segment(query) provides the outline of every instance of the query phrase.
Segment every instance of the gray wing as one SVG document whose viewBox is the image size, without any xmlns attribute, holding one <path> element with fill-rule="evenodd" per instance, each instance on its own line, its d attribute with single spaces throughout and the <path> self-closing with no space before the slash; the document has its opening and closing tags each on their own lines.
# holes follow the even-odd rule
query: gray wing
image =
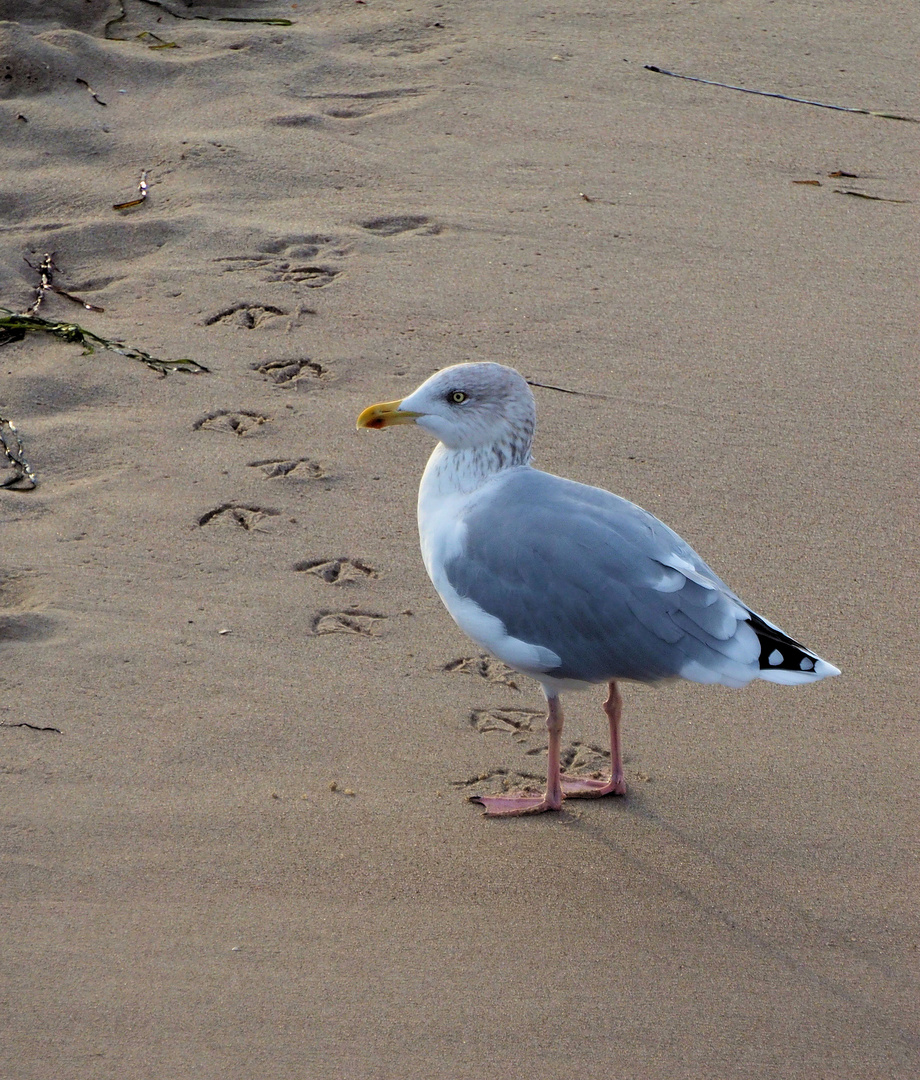
<svg viewBox="0 0 920 1080">
<path fill-rule="evenodd" d="M 742 685 L 758 675 L 760 644 L 748 621 L 751 612 L 685 541 L 651 514 L 611 493 L 528 468 L 514 470 L 470 504 L 463 519 L 467 529 L 463 551 L 445 565 L 450 585 L 501 621 L 511 636 L 550 649 L 561 658 L 559 666 L 545 673 L 557 678 L 599 682 L 617 678 L 651 681 L 680 675 L 698 681 Z"/>
</svg>

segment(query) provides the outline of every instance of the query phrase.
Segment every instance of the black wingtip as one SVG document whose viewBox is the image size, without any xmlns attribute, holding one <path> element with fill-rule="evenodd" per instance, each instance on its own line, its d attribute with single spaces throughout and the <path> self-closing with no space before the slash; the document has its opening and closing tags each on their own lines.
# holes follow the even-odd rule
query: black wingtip
<svg viewBox="0 0 920 1080">
<path fill-rule="evenodd" d="M 757 636 L 761 646 L 759 665 L 761 672 L 791 672 L 804 677 L 811 675 L 818 677 L 832 673 L 827 669 L 832 667 L 818 655 L 752 611 L 749 621 Z"/>
</svg>

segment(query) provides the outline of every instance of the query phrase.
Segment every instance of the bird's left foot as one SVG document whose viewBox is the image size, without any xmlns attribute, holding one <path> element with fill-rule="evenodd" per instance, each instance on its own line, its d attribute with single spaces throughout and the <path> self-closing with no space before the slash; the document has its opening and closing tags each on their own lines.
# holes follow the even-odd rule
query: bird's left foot
<svg viewBox="0 0 920 1080">
<path fill-rule="evenodd" d="M 621 774 L 613 776 L 606 780 L 599 778 L 572 776 L 562 775 L 561 780 L 563 794 L 567 798 L 598 798 L 610 795 L 617 795 L 622 796 L 626 794 L 626 787 L 625 780 Z"/>
</svg>

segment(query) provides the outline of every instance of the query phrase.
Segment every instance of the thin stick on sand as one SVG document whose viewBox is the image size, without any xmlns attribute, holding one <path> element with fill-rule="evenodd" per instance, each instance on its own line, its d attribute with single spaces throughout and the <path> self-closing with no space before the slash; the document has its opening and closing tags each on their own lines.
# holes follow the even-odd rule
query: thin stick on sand
<svg viewBox="0 0 920 1080">
<path fill-rule="evenodd" d="M 646 64 L 643 68 L 652 72 L 690 81 L 762 96 L 834 110 L 909 122 L 920 123 L 918 119 L 913 117 L 881 111 L 831 104 L 792 96 L 781 93 L 748 88 L 693 76 L 676 73 L 653 65 Z"/>
</svg>

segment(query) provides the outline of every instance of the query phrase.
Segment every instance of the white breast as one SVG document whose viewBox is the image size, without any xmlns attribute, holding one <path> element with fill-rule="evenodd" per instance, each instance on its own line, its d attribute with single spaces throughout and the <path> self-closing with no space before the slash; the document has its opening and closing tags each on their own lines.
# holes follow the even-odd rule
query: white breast
<svg viewBox="0 0 920 1080">
<path fill-rule="evenodd" d="M 459 595 L 447 579 L 446 564 L 456 558 L 462 558 L 467 538 L 465 516 L 470 506 L 481 499 L 500 497 L 500 488 L 505 478 L 500 474 L 490 476 L 470 490 L 464 490 L 471 478 L 464 477 L 455 456 L 439 446 L 431 456 L 422 478 L 418 500 L 418 523 L 422 557 L 429 576 L 443 603 L 460 628 L 478 644 L 515 669 L 537 677 L 561 664 L 561 658 L 551 650 L 510 636 L 501 620 L 486 611 L 471 599 Z"/>
</svg>

